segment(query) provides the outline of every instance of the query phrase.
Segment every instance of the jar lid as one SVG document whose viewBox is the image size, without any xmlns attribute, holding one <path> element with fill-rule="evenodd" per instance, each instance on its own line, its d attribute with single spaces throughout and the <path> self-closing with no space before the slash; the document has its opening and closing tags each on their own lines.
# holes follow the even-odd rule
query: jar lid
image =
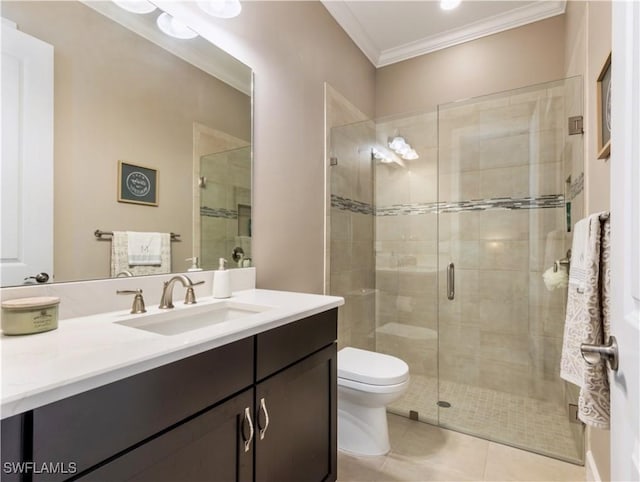
<svg viewBox="0 0 640 482">
<path fill-rule="evenodd" d="M 60 297 L 31 297 L 29 298 L 22 298 L 7 300 L 2 302 L 1 305 L 2 308 L 11 309 L 22 309 L 37 308 L 56 305 L 60 303 Z"/>
</svg>

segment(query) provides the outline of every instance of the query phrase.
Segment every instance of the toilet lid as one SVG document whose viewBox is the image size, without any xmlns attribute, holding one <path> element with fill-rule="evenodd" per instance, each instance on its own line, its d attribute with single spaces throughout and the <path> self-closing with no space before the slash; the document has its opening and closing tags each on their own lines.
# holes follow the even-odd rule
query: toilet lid
<svg viewBox="0 0 640 482">
<path fill-rule="evenodd" d="M 388 355 L 359 349 L 350 347 L 342 348 L 338 353 L 338 377 L 372 385 L 390 385 L 402 383 L 407 379 L 409 374 L 408 365 L 401 359 Z"/>
</svg>

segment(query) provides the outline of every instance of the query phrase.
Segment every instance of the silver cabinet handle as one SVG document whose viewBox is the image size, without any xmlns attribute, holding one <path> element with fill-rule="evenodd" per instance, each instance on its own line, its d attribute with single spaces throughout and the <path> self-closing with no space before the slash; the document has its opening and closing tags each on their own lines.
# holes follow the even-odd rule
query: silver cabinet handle
<svg viewBox="0 0 640 482">
<path fill-rule="evenodd" d="M 449 300 L 453 300 L 455 296 L 455 271 L 454 262 L 450 262 L 447 268 L 447 297 Z"/>
<path fill-rule="evenodd" d="M 618 367 L 618 346 L 616 338 L 614 336 L 610 336 L 607 345 L 581 344 L 580 349 L 583 357 L 587 364 L 592 365 L 604 358 L 606 360 L 607 364 L 612 371 L 617 371 Z"/>
<path fill-rule="evenodd" d="M 264 398 L 261 398 L 260 403 L 260 410 L 264 413 L 265 419 L 265 423 L 264 427 L 260 427 L 260 422 L 258 418 L 259 433 L 260 439 L 261 440 L 263 440 L 269 425 L 269 417 L 266 405 L 265 400 Z"/>
<path fill-rule="evenodd" d="M 244 423 L 243 425 L 242 436 L 244 440 L 244 451 L 247 452 L 250 450 L 252 441 L 254 436 L 254 430 L 250 408 L 246 406 L 244 413 L 244 421 L 248 423 L 249 429 L 249 436 L 247 439 L 244 434 Z"/>
</svg>

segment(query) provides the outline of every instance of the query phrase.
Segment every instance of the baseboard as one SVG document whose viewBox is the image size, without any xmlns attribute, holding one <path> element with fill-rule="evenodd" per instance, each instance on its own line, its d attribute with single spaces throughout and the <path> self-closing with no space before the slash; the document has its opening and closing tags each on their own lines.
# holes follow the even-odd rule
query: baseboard
<svg viewBox="0 0 640 482">
<path fill-rule="evenodd" d="M 591 451 L 587 451 L 586 456 L 585 464 L 586 472 L 586 482 L 602 482 L 595 460 Z"/>
</svg>

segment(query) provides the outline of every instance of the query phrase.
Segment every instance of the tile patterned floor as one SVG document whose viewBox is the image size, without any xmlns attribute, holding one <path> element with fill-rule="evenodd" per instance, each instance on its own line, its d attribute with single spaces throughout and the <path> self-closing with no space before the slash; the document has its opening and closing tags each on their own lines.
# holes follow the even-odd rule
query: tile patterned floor
<svg viewBox="0 0 640 482">
<path fill-rule="evenodd" d="M 408 391 L 400 400 L 389 407 L 391 412 L 401 415 L 408 416 L 410 410 L 418 410 L 420 420 L 435 424 L 442 426 L 488 438 L 492 440 L 528 449 L 538 453 L 579 463 L 583 461 L 582 432 L 580 426 L 570 423 L 564 409 L 557 404 L 468 385 L 445 381 L 440 383 L 440 399 L 450 402 L 452 407 L 438 410 L 437 403 L 437 379 L 413 374 Z"/>
<path fill-rule="evenodd" d="M 383 482 L 400 481 L 415 482 L 438 481 L 526 481 L 564 482 L 585 480 L 585 471 L 583 467 L 473 437 L 390 414 L 389 425 L 392 450 L 384 457 L 356 457 L 340 452 L 338 456 L 338 482 Z"/>
</svg>

